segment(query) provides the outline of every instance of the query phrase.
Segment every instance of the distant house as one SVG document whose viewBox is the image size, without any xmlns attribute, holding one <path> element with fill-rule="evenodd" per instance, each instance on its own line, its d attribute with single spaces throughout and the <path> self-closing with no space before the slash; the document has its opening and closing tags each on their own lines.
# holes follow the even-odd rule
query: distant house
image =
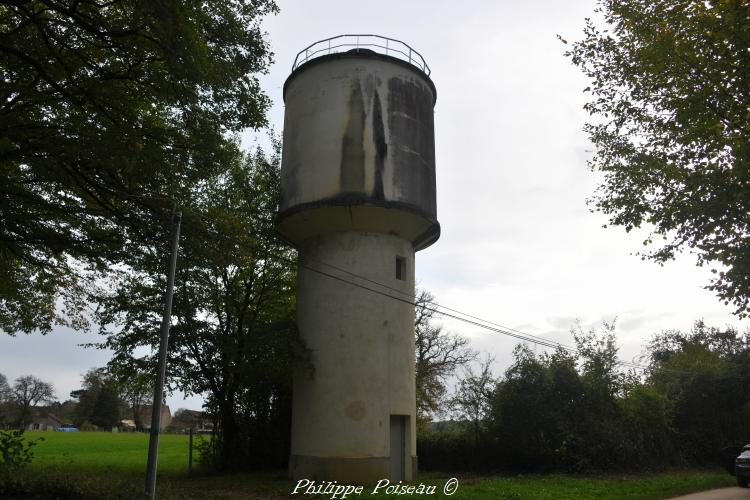
<svg viewBox="0 0 750 500">
<path fill-rule="evenodd" d="M 143 426 L 143 430 L 150 430 L 151 426 L 152 410 L 152 405 L 144 405 L 139 412 L 139 419 Z M 163 431 L 171 424 L 172 420 L 171 412 L 168 405 L 163 405 L 161 411 L 160 430 Z"/>
<path fill-rule="evenodd" d="M 213 432 L 213 422 L 210 417 L 206 412 L 193 410 L 180 410 L 178 413 L 180 422 L 185 429 L 188 429 L 192 428 L 196 433 L 209 433 Z"/>
<path fill-rule="evenodd" d="M 130 419 L 124 419 L 120 421 L 120 428 L 124 431 L 135 431 L 136 429 L 136 424 L 134 420 Z"/>
<path fill-rule="evenodd" d="M 26 430 L 35 431 L 53 431 L 58 429 L 63 423 L 60 418 L 59 418 L 46 407 L 31 407 L 32 418 L 25 428 Z"/>
</svg>

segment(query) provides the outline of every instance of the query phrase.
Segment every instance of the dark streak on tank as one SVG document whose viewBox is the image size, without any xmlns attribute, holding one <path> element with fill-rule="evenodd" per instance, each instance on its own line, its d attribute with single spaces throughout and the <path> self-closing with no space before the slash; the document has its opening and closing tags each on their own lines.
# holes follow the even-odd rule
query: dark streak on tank
<svg viewBox="0 0 750 500">
<path fill-rule="evenodd" d="M 359 82 L 354 81 L 352 87 L 349 102 L 348 122 L 342 140 L 342 151 L 340 169 L 340 175 L 341 191 L 346 192 L 364 192 L 364 147 L 363 149 L 365 114 L 363 97 Z"/>
<path fill-rule="evenodd" d="M 394 187 L 413 201 L 418 199 L 417 203 L 435 218 L 436 213 L 434 137 L 433 112 L 434 96 L 429 88 L 414 81 L 397 77 L 388 79 L 388 108 L 389 134 L 392 141 L 390 147 L 390 163 L 398 174 L 394 179 Z"/>
<path fill-rule="evenodd" d="M 374 177 L 373 198 L 377 200 L 384 200 L 383 175 L 385 158 L 388 152 L 388 148 L 385 137 L 382 108 L 379 94 L 376 89 L 373 100 L 372 123 L 373 140 L 375 147 L 375 160 Z"/>
</svg>

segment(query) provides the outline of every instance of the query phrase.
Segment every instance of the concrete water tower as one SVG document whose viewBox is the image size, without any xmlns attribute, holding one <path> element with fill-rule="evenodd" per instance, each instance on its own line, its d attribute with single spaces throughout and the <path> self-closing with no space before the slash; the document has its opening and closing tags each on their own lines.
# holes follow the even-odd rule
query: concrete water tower
<svg viewBox="0 0 750 500">
<path fill-rule="evenodd" d="M 312 370 L 299 368 L 294 377 L 290 471 L 291 478 L 348 482 L 372 482 L 379 479 L 410 480 L 416 475 L 414 348 L 414 253 L 436 242 L 440 233 L 436 212 L 433 110 L 437 94 L 424 59 L 403 42 L 372 35 L 344 35 L 318 42 L 301 51 L 284 86 L 285 113 L 281 180 L 282 196 L 277 230 L 298 249 L 300 262 L 297 286 L 297 317 L 300 334 L 310 352 Z"/>
</svg>

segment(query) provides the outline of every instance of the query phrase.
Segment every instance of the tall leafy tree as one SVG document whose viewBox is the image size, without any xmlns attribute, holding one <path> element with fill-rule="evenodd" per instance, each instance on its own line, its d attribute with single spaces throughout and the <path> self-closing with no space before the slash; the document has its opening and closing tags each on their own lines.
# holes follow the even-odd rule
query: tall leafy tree
<svg viewBox="0 0 750 500">
<path fill-rule="evenodd" d="M 117 386 L 116 386 L 113 381 L 109 381 L 102 386 L 98 392 L 96 401 L 91 416 L 91 423 L 99 427 L 104 430 L 110 430 L 111 428 L 119 426 L 121 413 L 121 403 Z"/>
<path fill-rule="evenodd" d="M 71 397 L 77 400 L 74 414 L 75 424 L 80 425 L 87 422 L 102 428 L 107 429 L 118 426 L 120 422 L 122 401 L 121 394 L 125 392 L 116 379 L 103 368 L 92 368 L 83 375 L 82 388 L 71 392 Z"/>
<path fill-rule="evenodd" d="M 741 334 L 731 327 L 723 328 L 710 327 L 702 321 L 697 321 L 690 332 L 668 330 L 654 336 L 648 346 L 648 351 L 652 368 L 649 383 L 671 402 L 672 426 L 674 430 L 676 447 L 685 459 L 694 463 L 704 463 L 712 460 L 718 449 L 730 445 L 744 445 L 750 438 L 750 336 L 748 332 Z"/>
<path fill-rule="evenodd" d="M 296 262 L 293 254 L 275 234 L 274 222 L 279 196 L 279 144 L 269 156 L 259 150 L 245 157 L 238 156 L 227 171 L 203 186 L 194 194 L 201 222 L 187 223 L 183 227 L 176 279 L 167 373 L 170 387 L 206 396 L 208 409 L 214 416 L 218 438 L 203 456 L 214 460 L 222 468 L 239 468 L 283 463 L 288 457 L 292 363 L 297 339 L 294 318 L 294 290 Z M 152 365 L 151 355 L 142 360 L 135 357 L 136 348 L 147 345 L 155 354 L 159 341 L 159 326 L 164 285 L 163 260 L 145 251 L 134 268 L 121 270 L 108 292 L 97 299 L 101 305 L 98 318 L 107 339 L 101 345 L 115 352 L 110 368 L 122 373 L 141 361 Z"/>
<path fill-rule="evenodd" d="M 593 119 L 584 127 L 597 150 L 589 166 L 601 174 L 601 183 L 591 202 L 594 208 L 608 216 L 611 224 L 630 230 L 645 225 L 652 228 L 643 257 L 662 263 L 674 257 L 676 253 L 687 249 L 696 255 L 700 266 L 711 262 L 715 276 L 707 286 L 728 304 L 732 302 L 740 316 L 748 315 L 750 296 L 750 88 L 750 5 L 746 0 L 685 1 L 681 0 L 599 0 L 597 11 L 605 20 L 602 27 L 587 19 L 583 40 L 574 43 L 566 55 L 591 79 L 591 86 L 585 89 L 593 98 L 584 106 Z"/>
<path fill-rule="evenodd" d="M 526 345 L 520 344 L 513 350 L 514 362 L 508 369 L 492 395 L 490 427 L 492 433 L 502 446 L 502 459 L 511 467 L 538 469 L 552 466 L 568 459 L 568 453 L 559 453 L 569 447 L 577 428 L 575 424 L 577 409 L 581 406 L 584 390 L 580 377 L 576 369 L 576 356 L 562 349 L 550 354 L 537 355 Z"/>
<path fill-rule="evenodd" d="M 77 402 L 74 412 L 74 423 L 79 426 L 86 422 L 90 423 L 92 414 L 96 405 L 99 392 L 104 382 L 104 370 L 100 368 L 95 368 L 86 372 L 83 376 L 81 388 L 71 392 L 70 397 Z"/>
<path fill-rule="evenodd" d="M 81 326 L 87 277 L 116 263 L 129 262 L 133 247 L 158 238 L 163 225 L 168 225 L 168 197 L 189 205 L 191 190 L 223 169 L 237 151 L 230 134 L 248 127 L 263 127 L 269 101 L 260 88 L 256 75 L 267 69 L 271 55 L 258 21 L 277 8 L 272 0 L 143 0 L 111 1 L 29 0 L 0 2 L 0 198 L 0 328 L 8 333 L 50 330 L 54 324 L 66 321 Z M 61 314 L 55 300 L 63 299 L 67 307 Z"/>
<path fill-rule="evenodd" d="M 129 363 L 126 368 L 115 363 L 108 371 L 117 386 L 123 408 L 122 414 L 133 420 L 136 429 L 140 430 L 151 423 L 144 422 L 142 416 L 146 407 L 152 405 L 154 380 L 153 371 L 143 359 Z"/>
</svg>

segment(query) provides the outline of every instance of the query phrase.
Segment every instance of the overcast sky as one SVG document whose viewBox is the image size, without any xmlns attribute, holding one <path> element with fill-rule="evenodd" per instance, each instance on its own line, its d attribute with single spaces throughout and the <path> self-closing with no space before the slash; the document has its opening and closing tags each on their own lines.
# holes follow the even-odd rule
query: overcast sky
<svg viewBox="0 0 750 500">
<path fill-rule="evenodd" d="M 587 168 L 591 147 L 581 129 L 588 116 L 583 112 L 585 79 L 562 55 L 566 47 L 556 38 L 557 33 L 569 41 L 580 39 L 585 18 L 593 15 L 594 2 L 540 0 L 533 2 L 481 1 L 316 1 L 280 1 L 281 14 L 264 22 L 277 61 L 261 81 L 274 103 L 269 117 L 279 134 L 283 123 L 282 87 L 297 52 L 314 41 L 345 33 L 373 33 L 403 40 L 422 54 L 430 66 L 438 94 L 435 112 L 438 216 L 443 236 L 432 246 L 416 255 L 416 269 L 418 285 L 431 291 L 441 304 L 529 333 L 570 344 L 569 328 L 578 317 L 587 328 L 616 317 L 621 359 L 630 360 L 639 355 L 646 340 L 663 329 L 689 330 L 695 319 L 704 318 L 709 325 L 747 328 L 748 321 L 740 321 L 710 292 L 703 289 L 710 277 L 709 269 L 695 267 L 695 258 L 688 254 L 662 267 L 631 254 L 642 248 L 643 234 L 626 234 L 621 228 L 602 228 L 605 218 L 589 212 L 584 201 L 593 193 L 597 178 Z M 10 380 L 30 372 L 55 384 L 60 400 L 79 386 L 81 374 L 91 367 L 106 364 L 108 353 L 76 347 L 78 343 L 96 340 L 94 336 L 59 329 L 48 335 L 0 336 L 0 371 Z M 475 349 L 495 355 L 495 372 L 500 375 L 510 363 L 514 340 L 461 323 L 444 321 L 446 328 L 470 338 Z M 200 408 L 201 398 L 184 399 L 179 394 L 167 399 L 173 411 L 181 407 Z M 254 134 L 243 135 L 243 144 L 251 146 Z"/>
</svg>

